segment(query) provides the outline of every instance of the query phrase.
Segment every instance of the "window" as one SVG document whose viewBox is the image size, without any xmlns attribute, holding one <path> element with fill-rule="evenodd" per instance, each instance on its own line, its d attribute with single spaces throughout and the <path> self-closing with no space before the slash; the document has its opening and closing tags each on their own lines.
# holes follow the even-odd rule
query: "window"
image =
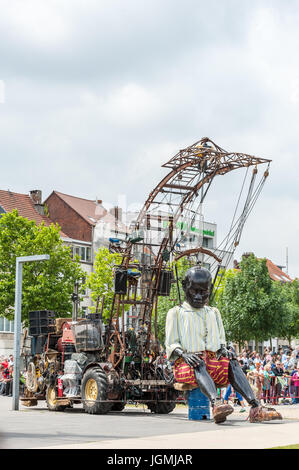
<svg viewBox="0 0 299 470">
<path fill-rule="evenodd" d="M 76 246 L 73 248 L 73 252 L 74 256 L 77 254 L 81 261 L 90 262 L 91 262 L 91 248 L 86 246 Z"/>
<path fill-rule="evenodd" d="M 82 307 L 82 316 L 85 317 L 86 317 L 86 316 L 88 312 L 87 307 Z"/>
<path fill-rule="evenodd" d="M 213 248 L 213 240 L 212 238 L 204 237 L 203 238 L 203 244 L 202 242 L 203 247 L 209 248 Z"/>
<path fill-rule="evenodd" d="M 9 332 L 13 333 L 14 331 L 14 321 L 10 321 L 6 319 L 8 318 L 2 317 L 0 317 L 0 332 Z"/>
</svg>

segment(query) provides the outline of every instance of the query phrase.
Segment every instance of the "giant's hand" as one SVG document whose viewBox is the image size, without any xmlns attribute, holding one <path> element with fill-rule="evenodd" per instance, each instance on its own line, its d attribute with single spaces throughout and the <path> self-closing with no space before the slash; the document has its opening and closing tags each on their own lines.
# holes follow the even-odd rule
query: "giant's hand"
<svg viewBox="0 0 299 470">
<path fill-rule="evenodd" d="M 220 345 L 220 349 L 216 351 L 216 357 L 218 361 L 221 357 L 226 357 L 231 360 L 232 359 L 236 358 L 236 355 L 233 347 L 230 347 L 228 350 L 225 345 Z"/>
<path fill-rule="evenodd" d="M 180 348 L 176 348 L 174 352 L 183 359 L 185 363 L 189 365 L 191 367 L 195 367 L 199 365 L 201 360 L 200 359 L 198 356 L 193 353 L 189 353 L 185 352 Z"/>
</svg>

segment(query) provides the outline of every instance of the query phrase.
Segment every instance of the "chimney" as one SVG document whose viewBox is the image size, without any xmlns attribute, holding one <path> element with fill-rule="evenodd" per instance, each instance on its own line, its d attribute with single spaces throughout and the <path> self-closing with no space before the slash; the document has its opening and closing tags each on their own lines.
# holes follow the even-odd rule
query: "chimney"
<svg viewBox="0 0 299 470">
<path fill-rule="evenodd" d="M 31 190 L 29 194 L 31 199 L 34 204 L 35 208 L 40 215 L 45 215 L 45 210 L 44 205 L 42 202 L 42 191 L 40 190 Z"/>
<path fill-rule="evenodd" d="M 110 213 L 114 216 L 116 220 L 121 222 L 122 220 L 122 210 L 121 208 L 116 206 L 117 207 L 114 207 L 110 209 Z"/>
</svg>

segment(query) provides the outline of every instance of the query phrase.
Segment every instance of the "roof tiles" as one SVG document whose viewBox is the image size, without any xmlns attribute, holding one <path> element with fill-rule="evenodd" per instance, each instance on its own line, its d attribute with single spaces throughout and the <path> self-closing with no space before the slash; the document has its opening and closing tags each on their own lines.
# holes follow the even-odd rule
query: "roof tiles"
<svg viewBox="0 0 299 470">
<path fill-rule="evenodd" d="M 4 210 L 6 212 L 10 212 L 15 209 L 17 209 L 19 215 L 30 220 L 34 220 L 38 226 L 43 222 L 46 226 L 50 226 L 51 224 L 55 224 L 50 218 L 42 215 L 37 211 L 34 204 L 29 195 L 18 193 L 12 192 L 8 190 L 0 190 L 0 205 Z M 63 232 L 59 232 L 62 237 L 67 237 Z"/>
</svg>

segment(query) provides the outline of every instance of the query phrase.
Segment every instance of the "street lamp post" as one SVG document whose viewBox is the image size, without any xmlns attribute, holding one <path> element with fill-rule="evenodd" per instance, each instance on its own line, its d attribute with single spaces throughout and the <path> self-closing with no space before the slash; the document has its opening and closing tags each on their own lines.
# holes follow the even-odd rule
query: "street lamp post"
<svg viewBox="0 0 299 470">
<path fill-rule="evenodd" d="M 15 311 L 14 334 L 14 358 L 13 381 L 13 399 L 12 410 L 19 410 L 19 392 L 20 370 L 20 353 L 21 331 L 21 316 L 22 294 L 22 282 L 23 264 L 26 262 L 42 261 L 51 259 L 49 255 L 45 254 L 46 255 L 36 255 L 20 257 L 16 257 L 16 268 L 15 291 Z"/>
</svg>

